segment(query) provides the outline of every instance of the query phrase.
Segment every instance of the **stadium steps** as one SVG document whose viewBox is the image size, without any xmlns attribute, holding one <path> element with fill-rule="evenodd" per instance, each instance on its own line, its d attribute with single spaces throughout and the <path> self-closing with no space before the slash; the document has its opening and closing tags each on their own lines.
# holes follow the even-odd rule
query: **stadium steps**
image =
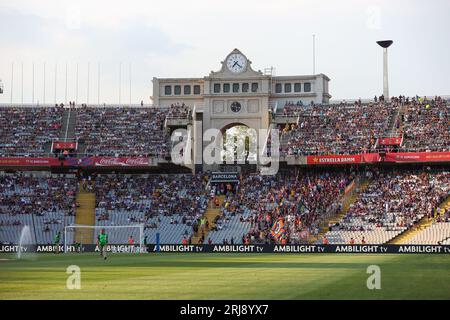
<svg viewBox="0 0 450 320">
<path fill-rule="evenodd" d="M 388 244 L 407 244 L 409 239 L 410 239 L 420 232 L 432 225 L 433 222 L 444 212 L 450 208 L 450 195 L 438 208 L 437 213 L 434 218 L 429 219 L 426 215 L 420 220 L 418 222 L 415 226 L 411 228 L 406 230 L 400 234 L 389 241 Z"/>
<path fill-rule="evenodd" d="M 76 197 L 76 200 L 79 205 L 80 206 L 76 209 L 75 224 L 80 225 L 84 225 L 95 226 L 95 193 L 84 190 L 81 181 L 80 183 L 80 187 Z M 87 243 L 91 244 L 95 242 L 93 242 L 94 234 L 93 236 L 94 229 L 87 229 L 75 228 L 75 242 L 82 243 Z"/>
<path fill-rule="evenodd" d="M 363 192 L 369 184 L 370 180 L 368 179 L 363 179 L 360 183 L 355 186 L 355 192 L 352 192 L 350 196 L 344 196 L 341 198 L 342 208 L 337 214 L 324 221 L 320 227 L 319 233 L 317 237 L 312 239 L 312 242 L 317 242 L 318 240 L 323 238 L 325 234 L 329 231 L 329 226 L 335 224 L 341 220 L 345 215 L 348 211 L 351 205 L 356 202 L 358 197 L 359 193 Z"/>
<path fill-rule="evenodd" d="M 404 118 L 405 114 L 407 114 L 407 108 L 406 104 L 400 107 L 398 113 L 399 125 L 399 129 L 398 127 L 397 132 L 403 132 L 404 130 L 404 123 L 402 119 Z"/>
<path fill-rule="evenodd" d="M 64 139 L 67 138 L 66 134 L 66 130 L 68 125 L 69 119 L 69 109 L 65 109 L 63 113 L 62 118 L 61 125 L 60 138 Z"/>
<path fill-rule="evenodd" d="M 388 122 L 386 128 L 384 132 L 384 136 L 396 136 L 397 134 L 397 130 L 395 126 L 396 123 L 398 118 L 399 118 L 400 110 L 399 108 L 395 109 L 394 108 L 391 110 L 391 114 L 389 116 Z"/>
<path fill-rule="evenodd" d="M 66 108 L 63 112 L 61 120 L 61 125 L 59 135 L 59 139 L 64 139 L 67 125 L 68 117 L 68 112 L 69 112 Z M 45 143 L 44 148 L 44 153 L 49 154 L 51 154 L 52 148 L 52 141 Z"/>
<path fill-rule="evenodd" d="M 72 109 L 71 112 L 70 122 L 69 124 L 68 137 L 75 139 L 76 137 L 76 133 L 77 115 L 77 111 L 76 109 Z"/>
<path fill-rule="evenodd" d="M 61 130 L 62 137 L 65 139 L 73 139 L 75 138 L 75 134 L 76 120 L 77 113 L 76 109 L 69 108 L 71 109 L 65 109 L 63 115 Z"/>
<path fill-rule="evenodd" d="M 210 199 L 208 204 L 208 208 L 205 213 L 204 216 L 207 220 L 209 223 L 209 229 L 205 229 L 204 235 L 204 239 L 206 240 L 209 232 L 215 225 L 214 221 L 217 216 L 220 215 L 220 208 L 222 205 L 225 199 L 225 195 L 221 195 L 216 197 L 219 199 L 219 207 L 215 208 L 214 206 L 213 208 L 213 199 Z M 198 244 L 202 234 L 200 230 L 195 233 L 194 234 L 192 238 L 192 243 L 194 244 Z"/>
</svg>

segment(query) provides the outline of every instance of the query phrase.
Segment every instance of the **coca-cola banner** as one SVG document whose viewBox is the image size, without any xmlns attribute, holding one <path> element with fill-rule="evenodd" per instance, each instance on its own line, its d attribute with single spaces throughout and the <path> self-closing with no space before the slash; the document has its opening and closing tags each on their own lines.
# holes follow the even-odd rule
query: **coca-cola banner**
<svg viewBox="0 0 450 320">
<path fill-rule="evenodd" d="M 408 153 L 386 153 L 384 161 L 387 162 L 403 163 L 426 162 L 450 162 L 450 152 L 410 152 Z"/>
<path fill-rule="evenodd" d="M 103 166 L 112 167 L 121 166 L 138 167 L 149 166 L 153 165 L 151 159 L 152 158 L 144 157 L 139 157 L 135 158 L 131 157 L 117 157 L 119 158 L 111 157 L 93 157 L 93 161 L 92 162 L 94 166 Z"/>
</svg>

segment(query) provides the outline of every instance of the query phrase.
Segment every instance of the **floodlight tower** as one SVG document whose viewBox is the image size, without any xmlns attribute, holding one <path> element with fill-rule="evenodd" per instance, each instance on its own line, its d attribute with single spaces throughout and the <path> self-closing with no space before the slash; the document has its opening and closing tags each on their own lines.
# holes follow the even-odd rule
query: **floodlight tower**
<svg viewBox="0 0 450 320">
<path fill-rule="evenodd" d="M 386 101 L 389 101 L 389 97 L 388 78 L 388 53 L 387 48 L 394 43 L 393 42 L 392 40 L 383 40 L 381 41 L 377 41 L 377 44 L 383 48 L 383 94 Z"/>
</svg>

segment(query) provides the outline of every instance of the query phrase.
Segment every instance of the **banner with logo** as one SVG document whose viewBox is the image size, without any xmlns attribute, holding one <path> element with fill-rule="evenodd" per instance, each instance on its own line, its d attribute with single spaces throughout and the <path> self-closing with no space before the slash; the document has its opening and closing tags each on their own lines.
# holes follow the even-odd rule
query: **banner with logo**
<svg viewBox="0 0 450 320">
<path fill-rule="evenodd" d="M 450 162 L 450 152 L 411 152 L 407 153 L 386 153 L 384 161 L 387 162 L 403 163 L 426 162 Z"/>
<path fill-rule="evenodd" d="M 214 244 L 193 245 L 171 244 L 152 244 L 145 246 L 122 244 L 109 244 L 106 249 L 110 253 L 145 253 L 150 254 L 156 252 L 177 253 L 181 254 L 186 253 L 275 253 L 284 254 L 282 253 L 304 254 L 321 254 L 325 253 L 330 254 L 450 254 L 450 245 L 372 245 L 368 244 L 364 245 L 332 244 L 328 245 L 298 244 L 279 245 L 275 244 L 251 244 L 247 245 L 237 244 L 232 245 Z M 12 254 L 20 251 L 23 253 L 53 253 L 58 251 L 62 254 L 64 252 L 76 254 L 86 252 L 100 252 L 100 248 L 96 244 L 81 245 L 77 246 L 73 245 L 59 245 L 59 249 L 56 245 L 47 244 L 29 245 L 22 246 L 15 244 L 8 245 L 4 244 L 0 244 L 0 253 L 8 253 Z"/>
<path fill-rule="evenodd" d="M 83 167 L 93 166 L 104 167 L 141 167 L 158 166 L 158 158 L 142 157 L 100 157 L 68 158 L 61 160 L 55 157 L 38 157 L 34 158 L 30 157 L 0 157 L 0 167 L 47 167 L 60 166 Z M 301 158 L 306 159 L 303 164 L 312 165 L 330 165 L 371 163 L 384 162 L 397 163 L 440 162 L 450 162 L 450 152 L 405 152 L 393 153 L 387 152 L 383 158 L 379 153 L 370 153 L 350 155 L 307 156 Z M 211 181 L 220 182 L 235 182 L 239 181 L 239 175 L 235 172 L 213 172 Z"/>
<path fill-rule="evenodd" d="M 92 157 L 92 163 L 94 166 L 117 167 L 142 167 L 151 166 L 152 164 L 151 158 L 145 157 L 117 157 L 119 158 L 111 157 Z"/>
<path fill-rule="evenodd" d="M 307 156 L 307 164 L 312 165 L 317 165 L 338 164 L 356 164 L 361 163 L 361 154 L 356 154 L 354 155 L 337 155 L 315 156 Z"/>
<path fill-rule="evenodd" d="M 0 166 L 21 166 L 26 167 L 53 166 L 59 166 L 61 165 L 61 161 L 56 158 L 37 158 L 17 157 L 10 157 L 6 158 L 0 158 Z"/>
<path fill-rule="evenodd" d="M 236 172 L 212 172 L 210 181 L 212 182 L 210 183 L 232 182 L 239 182 L 239 174 Z"/>
</svg>

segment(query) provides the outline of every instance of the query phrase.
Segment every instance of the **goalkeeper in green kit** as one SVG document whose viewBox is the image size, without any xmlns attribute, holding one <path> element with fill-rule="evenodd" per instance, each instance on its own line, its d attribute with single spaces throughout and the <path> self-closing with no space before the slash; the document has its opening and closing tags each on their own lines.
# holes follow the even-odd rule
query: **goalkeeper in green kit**
<svg viewBox="0 0 450 320">
<path fill-rule="evenodd" d="M 56 247 L 55 252 L 55 254 L 59 254 L 60 252 L 60 245 L 61 237 L 61 233 L 58 231 L 55 236 L 54 238 L 54 242 Z"/>
<path fill-rule="evenodd" d="M 105 231 L 104 227 L 98 235 L 97 244 L 100 248 L 100 254 L 105 260 L 107 259 L 106 252 L 106 247 L 108 243 L 108 236 L 105 232 Z"/>
</svg>

